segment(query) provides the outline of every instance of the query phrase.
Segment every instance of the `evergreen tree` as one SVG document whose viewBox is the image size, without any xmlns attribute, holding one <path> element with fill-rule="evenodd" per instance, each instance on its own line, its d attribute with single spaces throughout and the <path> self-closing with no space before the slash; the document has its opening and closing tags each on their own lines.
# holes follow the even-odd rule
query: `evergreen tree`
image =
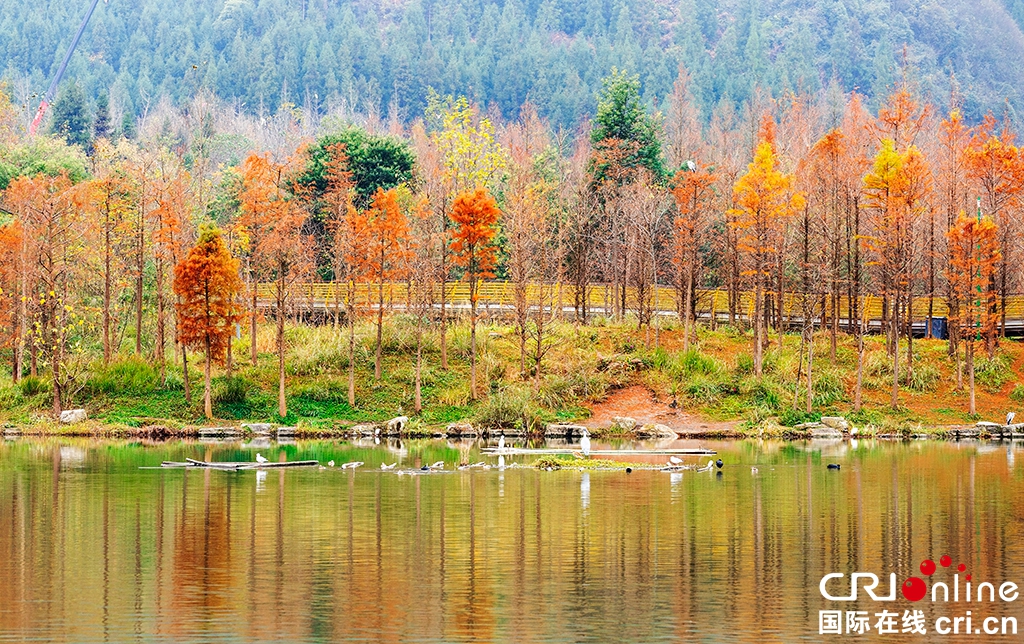
<svg viewBox="0 0 1024 644">
<path fill-rule="evenodd" d="M 121 135 L 128 139 L 134 139 L 136 135 L 136 128 L 134 115 L 129 111 L 123 115 L 121 126 Z"/>
<path fill-rule="evenodd" d="M 85 94 L 81 86 L 75 82 L 63 84 L 54 105 L 52 132 L 63 138 L 70 144 L 85 147 L 89 146 L 91 125 L 86 106 Z"/>
<path fill-rule="evenodd" d="M 657 179 L 665 175 L 656 124 L 646 112 L 641 102 L 639 77 L 613 68 L 612 74 L 603 80 L 603 88 L 599 98 L 595 126 L 591 134 L 592 142 L 599 145 L 603 142 L 615 141 L 630 148 L 620 163 L 625 167 L 645 166 Z M 595 167 L 595 177 L 601 179 L 604 172 L 600 167 Z"/>
<path fill-rule="evenodd" d="M 111 127 L 109 111 L 109 101 L 106 94 L 101 94 L 97 100 L 97 104 L 94 125 L 94 135 L 95 139 L 110 138 L 111 131 Z"/>
</svg>

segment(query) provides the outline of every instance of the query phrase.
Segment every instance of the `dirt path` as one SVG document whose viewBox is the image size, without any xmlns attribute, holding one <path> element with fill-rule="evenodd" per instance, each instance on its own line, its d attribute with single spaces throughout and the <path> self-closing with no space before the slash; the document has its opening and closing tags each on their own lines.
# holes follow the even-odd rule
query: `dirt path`
<svg viewBox="0 0 1024 644">
<path fill-rule="evenodd" d="M 610 426 L 614 417 L 630 417 L 642 424 L 651 423 L 661 423 L 683 435 L 690 433 L 699 434 L 709 432 L 731 432 L 736 430 L 736 421 L 706 421 L 682 410 L 671 408 L 666 402 L 656 399 L 650 390 L 642 386 L 636 385 L 614 391 L 604 400 L 590 406 L 592 416 L 585 423 L 594 428 L 604 428 Z"/>
</svg>

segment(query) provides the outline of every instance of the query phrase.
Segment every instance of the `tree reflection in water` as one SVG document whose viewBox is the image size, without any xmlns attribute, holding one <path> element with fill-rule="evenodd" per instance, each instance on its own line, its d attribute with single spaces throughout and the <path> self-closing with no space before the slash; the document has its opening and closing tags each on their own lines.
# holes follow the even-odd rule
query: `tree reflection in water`
<svg viewBox="0 0 1024 644">
<path fill-rule="evenodd" d="M 767 633 L 782 640 L 816 635 L 820 578 L 828 572 L 868 571 L 909 576 L 921 560 L 951 554 L 979 580 L 1024 580 L 1024 554 L 1019 550 L 1024 512 L 1024 483 L 1013 465 L 1016 446 L 934 443 L 890 444 L 864 440 L 836 455 L 807 444 L 718 444 L 730 465 L 718 476 L 688 472 L 541 472 L 525 468 L 404 476 L 378 470 L 390 453 L 322 442 L 282 447 L 278 459 L 366 460 L 365 470 L 287 470 L 250 472 L 139 470 L 139 466 L 196 456 L 242 461 L 233 447 L 41 441 L 0 444 L 0 639 L 126 640 L 136 638 L 326 641 L 351 639 L 448 641 L 453 640 L 676 641 L 697 636 L 754 642 Z M 443 445 L 410 443 L 406 464 L 455 458 Z M 826 461 L 844 458 L 841 472 L 826 471 Z M 1016 602 L 999 609 L 1024 620 Z"/>
</svg>

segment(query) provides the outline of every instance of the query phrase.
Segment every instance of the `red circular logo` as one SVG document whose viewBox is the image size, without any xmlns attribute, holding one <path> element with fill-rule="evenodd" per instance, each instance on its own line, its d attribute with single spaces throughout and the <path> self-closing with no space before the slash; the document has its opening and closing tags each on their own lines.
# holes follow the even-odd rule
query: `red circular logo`
<svg viewBox="0 0 1024 644">
<path fill-rule="evenodd" d="M 927 592 L 927 587 L 925 583 L 922 579 L 915 577 L 911 577 L 906 580 L 901 587 L 901 591 L 903 595 L 908 601 L 915 602 L 919 601 L 924 598 Z"/>
<path fill-rule="evenodd" d="M 944 567 L 948 567 L 950 566 L 952 562 L 951 557 L 947 555 L 943 555 L 940 559 L 940 564 Z"/>
<path fill-rule="evenodd" d="M 921 562 L 920 569 L 923 575 L 929 576 L 933 574 L 936 570 L 936 565 L 934 561 L 928 559 Z"/>
</svg>

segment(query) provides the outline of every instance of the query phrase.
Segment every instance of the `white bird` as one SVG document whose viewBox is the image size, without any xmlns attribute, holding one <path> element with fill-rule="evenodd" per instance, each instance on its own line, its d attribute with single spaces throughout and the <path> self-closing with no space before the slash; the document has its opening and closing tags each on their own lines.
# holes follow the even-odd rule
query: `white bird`
<svg viewBox="0 0 1024 644">
<path fill-rule="evenodd" d="M 354 469 L 362 465 L 364 462 L 355 461 L 354 462 L 350 462 L 342 464 L 341 467 L 343 469 Z"/>
<path fill-rule="evenodd" d="M 381 463 L 381 469 L 384 470 L 392 470 L 396 467 L 397 463 L 397 462 L 390 465 L 384 464 L 386 463 Z"/>
<path fill-rule="evenodd" d="M 429 466 L 429 469 L 444 469 L 444 461 L 438 461 Z"/>
<path fill-rule="evenodd" d="M 591 448 L 589 436 L 586 430 L 583 430 L 582 436 L 580 440 L 580 444 L 581 450 L 585 457 L 589 457 Z"/>
<path fill-rule="evenodd" d="M 268 462 L 268 459 L 264 457 L 259 453 L 256 454 L 256 459 L 257 463 L 261 463 L 260 464 Z"/>
<path fill-rule="evenodd" d="M 1015 416 L 1015 412 L 1012 411 L 1007 413 L 1005 425 L 1011 425 Z"/>
<path fill-rule="evenodd" d="M 757 474 L 758 472 L 758 468 L 756 467 L 752 467 L 751 469 L 751 473 L 753 474 Z"/>
<path fill-rule="evenodd" d="M 498 446 L 498 450 L 500 451 L 504 451 L 505 447 L 505 437 L 502 435 L 499 440 Z"/>
<path fill-rule="evenodd" d="M 678 466 L 682 464 L 683 463 L 682 459 L 679 458 L 675 456 L 670 456 L 669 459 L 669 463 L 674 466 Z"/>
<path fill-rule="evenodd" d="M 328 463 L 329 468 L 330 467 L 334 467 L 335 466 L 335 462 L 334 460 L 330 460 Z"/>
<path fill-rule="evenodd" d="M 691 160 L 687 160 L 685 163 L 686 168 L 690 171 L 692 172 L 696 171 L 696 164 Z"/>
</svg>

